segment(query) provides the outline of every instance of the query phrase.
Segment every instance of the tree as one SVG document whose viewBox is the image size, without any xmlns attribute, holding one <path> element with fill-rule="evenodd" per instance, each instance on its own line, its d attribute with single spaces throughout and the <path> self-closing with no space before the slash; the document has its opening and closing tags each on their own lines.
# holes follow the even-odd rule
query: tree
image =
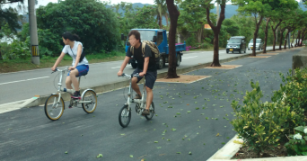
<svg viewBox="0 0 307 161">
<path fill-rule="evenodd" d="M 163 28 L 162 21 L 163 20 L 162 17 L 164 16 L 166 20 L 167 25 L 168 27 L 168 17 L 167 8 L 166 1 L 164 0 L 155 0 L 156 8 L 158 23 L 160 27 L 161 30 Z"/>
<path fill-rule="evenodd" d="M 214 47 L 214 54 L 213 61 L 211 65 L 212 66 L 221 66 L 219 62 L 219 36 L 223 20 L 225 19 L 225 14 L 226 0 L 217 0 L 216 2 L 220 5 L 221 11 L 219 18 L 217 21 L 217 25 L 214 25 L 211 20 L 210 17 L 210 9 L 212 8 L 211 1 L 212 0 L 204 0 L 201 6 L 205 9 L 206 9 L 206 15 L 207 21 L 213 31 L 214 35 L 214 39 L 213 43 Z"/>
<path fill-rule="evenodd" d="M 205 19 L 206 10 L 203 9 L 203 7 L 201 7 L 202 1 L 200 0 L 185 0 L 180 4 L 181 12 L 180 16 L 178 20 L 178 24 L 182 29 L 182 27 L 186 27 L 187 31 L 192 34 L 193 37 L 195 33 L 196 35 L 197 42 L 200 43 L 202 42 L 202 38 L 204 27 L 205 22 L 206 24 L 206 17 Z"/>
<path fill-rule="evenodd" d="M 21 27 L 18 22 L 18 21 L 20 17 L 19 15 L 18 17 L 18 12 L 17 10 L 10 7 L 11 8 L 4 9 L 0 9 L 0 27 L 1 25 L 0 29 L 1 31 L 1 27 L 5 25 L 6 24 L 8 24 L 9 29 L 15 33 L 18 31 L 16 30 L 21 28 Z M 7 1 L 3 0 L 0 0 L 0 4 L 4 3 Z M 13 2 L 8 2 L 11 3 Z"/>
<path fill-rule="evenodd" d="M 120 41 L 119 28 L 118 22 L 116 19 L 115 14 L 112 10 L 112 8 L 107 8 L 106 4 L 99 2 L 95 0 L 66 0 L 59 3 L 50 3 L 46 6 L 42 6 L 37 9 L 37 14 L 38 28 L 45 30 L 49 29 L 52 34 L 57 35 L 58 38 L 56 40 L 59 44 L 62 43 L 61 37 L 62 33 L 66 31 L 70 31 L 79 35 L 83 43 L 85 49 L 87 53 L 96 52 L 101 52 L 102 50 L 109 51 L 113 50 Z M 61 50 L 61 48 L 48 48 L 55 53 L 59 53 Z"/>
<path fill-rule="evenodd" d="M 282 0 L 277 0 L 272 2 L 271 1 L 271 6 L 273 6 L 273 12 L 270 12 L 268 15 L 270 16 L 270 20 L 274 23 L 271 23 L 271 30 L 272 28 L 274 38 L 273 43 L 273 51 L 275 51 L 276 41 L 276 31 L 277 29 L 280 25 L 285 19 L 284 17 L 288 17 L 286 16 L 293 10 L 297 9 L 298 5 L 298 3 L 294 0 L 286 0 L 280 1 Z"/>
<path fill-rule="evenodd" d="M 2 9 L 2 4 L 13 3 L 23 3 L 23 0 L 0 0 L 0 31 L 6 35 L 11 35 L 4 32 L 9 31 L 16 33 L 18 28 L 19 30 L 21 27 L 18 22 L 18 21 L 20 17 L 18 16 L 18 12 L 17 10 L 10 7 L 11 8 L 6 9 Z M 3 60 L 1 50 L 0 52 L 0 60 Z"/>
<path fill-rule="evenodd" d="M 170 17 L 170 22 L 169 39 L 169 66 L 167 76 L 167 78 L 178 78 L 179 76 L 177 75 L 176 68 L 177 64 L 176 59 L 175 40 L 176 36 L 177 24 L 178 18 L 180 14 L 178 10 L 176 5 L 174 4 L 174 0 L 166 0 L 168 10 Z"/>
<path fill-rule="evenodd" d="M 159 28 L 159 26 L 155 17 L 156 12 L 155 11 L 155 7 L 153 6 L 144 6 L 143 8 L 139 8 L 136 12 L 137 13 L 133 16 L 132 25 L 131 27 L 134 28 L 136 27 L 141 28 Z"/>
<path fill-rule="evenodd" d="M 230 19 L 226 19 L 224 20 L 222 25 L 224 25 L 226 30 L 230 35 L 230 36 L 234 36 L 238 35 L 240 27 L 238 26 L 234 20 Z"/>
<path fill-rule="evenodd" d="M 261 24 L 263 19 L 271 10 L 271 6 L 268 4 L 269 0 L 253 1 L 255 0 L 235 0 L 235 1 L 239 6 L 238 11 L 242 13 L 246 13 L 251 15 L 254 19 L 255 25 L 255 30 L 253 36 L 253 46 L 252 55 L 255 56 L 256 56 L 256 51 L 255 53 L 256 47 L 256 40 L 258 35 L 259 27 Z"/>
<path fill-rule="evenodd" d="M 239 27 L 240 26 L 238 35 L 245 36 L 245 37 L 248 42 L 252 37 L 253 39 L 252 35 L 255 29 L 255 27 L 254 23 L 255 23 L 252 17 L 244 15 L 245 14 L 239 13 L 237 14 L 239 15 L 235 15 L 230 18 L 230 19 L 235 21 L 236 25 L 237 23 Z"/>
</svg>

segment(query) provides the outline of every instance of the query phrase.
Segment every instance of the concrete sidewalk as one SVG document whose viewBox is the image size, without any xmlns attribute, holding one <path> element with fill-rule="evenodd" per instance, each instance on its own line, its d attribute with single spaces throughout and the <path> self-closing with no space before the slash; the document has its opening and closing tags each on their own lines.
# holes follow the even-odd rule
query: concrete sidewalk
<svg viewBox="0 0 307 161">
<path fill-rule="evenodd" d="M 238 68 L 230 70 L 200 68 L 184 75 L 204 75 L 212 77 L 189 84 L 156 83 L 154 91 L 154 101 L 156 109 L 156 116 L 150 121 L 146 121 L 145 117 L 137 116 L 133 108 L 131 124 L 125 129 L 121 128 L 118 122 L 118 112 L 125 102 L 123 93 L 128 90 L 121 89 L 99 95 L 97 110 L 92 114 L 85 114 L 83 110 L 78 108 L 66 109 L 62 117 L 57 121 L 53 122 L 46 118 L 43 107 L 37 106 L 0 114 L 0 156 L 1 160 L 29 160 L 33 161 L 48 160 L 83 160 L 100 160 L 121 161 L 134 160 L 159 161 L 206 160 L 235 135 L 230 122 L 233 118 L 233 111 L 230 105 L 232 100 L 242 100 L 246 90 L 251 90 L 249 83 L 251 79 L 260 82 L 260 86 L 264 93 L 264 100 L 269 101 L 273 90 L 278 90 L 281 82 L 278 72 L 285 73 L 291 68 L 292 56 L 302 49 L 295 49 L 280 53 L 267 58 L 244 58 L 225 63 L 229 65 L 243 65 Z M 95 158 L 99 154 L 103 154 L 103 158 Z"/>
</svg>

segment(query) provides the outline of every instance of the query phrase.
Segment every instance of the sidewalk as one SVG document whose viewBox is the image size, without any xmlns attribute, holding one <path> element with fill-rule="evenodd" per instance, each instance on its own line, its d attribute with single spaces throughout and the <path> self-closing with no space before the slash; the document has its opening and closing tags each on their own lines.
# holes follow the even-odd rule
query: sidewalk
<svg viewBox="0 0 307 161">
<path fill-rule="evenodd" d="M 157 82 L 154 89 L 154 101 L 157 115 L 150 121 L 146 121 L 144 117 L 137 116 L 133 108 L 130 125 L 126 129 L 121 128 L 118 122 L 118 112 L 125 102 L 123 95 L 124 89 L 117 90 L 99 95 L 97 110 L 92 114 L 85 114 L 83 110 L 78 108 L 66 109 L 60 120 L 52 122 L 47 119 L 41 106 L 29 108 L 25 108 L 0 115 L 0 156 L 1 160 L 97 160 L 126 161 L 130 160 L 165 161 L 206 160 L 235 135 L 230 122 L 233 117 L 233 111 L 230 105 L 232 100 L 241 100 L 247 90 L 251 90 L 249 83 L 251 79 L 260 83 L 260 87 L 264 92 L 264 101 L 269 101 L 273 90 L 278 90 L 281 82 L 278 72 L 287 73 L 292 64 L 292 55 L 298 53 L 303 48 L 288 50 L 277 55 L 272 55 L 268 58 L 244 58 L 225 63 L 229 65 L 243 65 L 234 69 L 201 69 L 190 72 L 184 75 L 202 75 L 211 77 L 190 84 L 170 83 L 163 83 Z M 95 158 L 99 154 L 103 154 L 103 158 Z"/>
</svg>

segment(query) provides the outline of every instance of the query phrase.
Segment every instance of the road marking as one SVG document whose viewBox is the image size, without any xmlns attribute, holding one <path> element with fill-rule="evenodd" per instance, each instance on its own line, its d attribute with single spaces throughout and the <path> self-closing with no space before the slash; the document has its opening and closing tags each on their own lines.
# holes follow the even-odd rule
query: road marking
<svg viewBox="0 0 307 161">
<path fill-rule="evenodd" d="M 118 69 L 122 66 L 117 66 L 115 67 L 111 67 L 111 69 Z"/>
<path fill-rule="evenodd" d="M 190 59 L 198 57 L 199 56 L 194 56 L 190 57 L 183 57 L 183 59 Z"/>
<path fill-rule="evenodd" d="M 41 79 L 49 78 L 49 76 L 43 76 L 45 77 L 40 77 L 28 79 L 16 81 L 1 83 L 0 84 L 0 85 L 4 85 L 8 84 L 17 83 L 21 82 L 34 80 Z"/>
</svg>

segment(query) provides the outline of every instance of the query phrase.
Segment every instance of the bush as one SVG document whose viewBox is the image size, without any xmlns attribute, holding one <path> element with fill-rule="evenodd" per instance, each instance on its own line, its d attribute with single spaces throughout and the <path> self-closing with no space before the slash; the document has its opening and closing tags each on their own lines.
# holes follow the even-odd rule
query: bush
<svg viewBox="0 0 307 161">
<path fill-rule="evenodd" d="M 294 135 L 289 135 L 289 142 L 285 144 L 285 146 L 287 149 L 288 156 L 289 155 L 303 155 L 307 156 L 307 147 L 306 143 L 307 139 L 306 132 L 307 134 L 307 127 L 300 126 L 295 128 L 296 134 Z"/>
<path fill-rule="evenodd" d="M 271 100 L 274 102 L 278 102 L 290 107 L 290 111 L 293 115 L 293 118 L 288 118 L 288 120 L 284 126 L 286 129 L 291 130 L 298 126 L 306 124 L 304 122 L 304 112 L 306 111 L 307 99 L 307 78 L 306 80 L 307 74 L 307 69 L 302 70 L 296 69 L 295 71 L 295 75 L 293 76 L 291 75 L 292 71 L 290 70 L 286 77 L 282 74 L 280 74 L 282 81 L 285 85 L 281 84 L 279 90 L 274 92 L 274 94 Z"/>
<path fill-rule="evenodd" d="M 14 40 L 11 45 L 11 52 L 10 52 L 6 54 L 7 58 L 12 59 L 26 59 L 32 56 L 31 55 L 31 54 L 29 46 L 26 42 L 23 42 L 18 40 Z"/>
<path fill-rule="evenodd" d="M 262 92 L 260 89 L 258 81 L 255 85 L 252 81 L 250 86 L 254 89 L 250 92 L 246 92 L 246 96 L 244 97 L 243 106 L 238 105 L 237 101 L 232 101 L 232 108 L 234 109 L 236 118 L 231 122 L 234 127 L 235 131 L 239 134 L 239 136 L 243 137 L 244 143 L 246 145 L 252 150 L 258 153 L 262 152 L 267 149 L 271 146 L 277 146 L 285 130 L 282 126 L 284 125 L 288 118 L 291 118 L 292 114 L 290 111 L 290 107 L 282 104 L 271 102 L 273 103 L 266 102 L 264 103 L 260 100 L 263 96 Z"/>
</svg>

